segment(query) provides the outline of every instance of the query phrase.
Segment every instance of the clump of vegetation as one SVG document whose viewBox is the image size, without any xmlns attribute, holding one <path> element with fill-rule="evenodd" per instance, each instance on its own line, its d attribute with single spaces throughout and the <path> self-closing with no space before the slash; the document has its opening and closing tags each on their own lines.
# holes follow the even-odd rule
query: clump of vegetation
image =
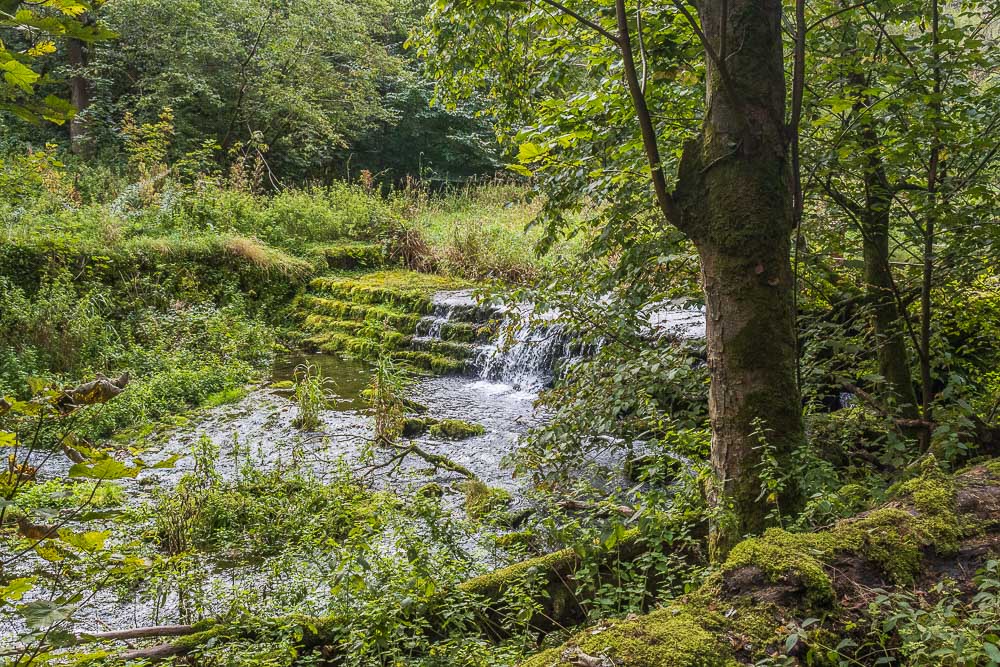
<svg viewBox="0 0 1000 667">
<path fill-rule="evenodd" d="M 321 414 L 327 407 L 332 399 L 332 393 L 330 387 L 330 379 L 322 376 L 314 364 L 301 364 L 294 370 L 295 380 L 294 394 L 293 398 L 297 407 L 297 412 L 292 425 L 307 431 L 315 431 L 322 425 Z"/>
<path fill-rule="evenodd" d="M 468 516 L 475 520 L 481 520 L 496 512 L 509 506 L 513 499 L 510 493 L 504 489 L 492 487 L 477 479 L 469 479 L 461 483 L 461 488 L 465 496 L 465 510 Z"/>
<path fill-rule="evenodd" d="M 394 443 L 404 432 L 404 404 L 402 394 L 405 378 L 397 368 L 389 355 L 383 352 L 376 363 L 368 393 L 375 418 L 375 440 L 385 444 Z"/>
<path fill-rule="evenodd" d="M 178 555 L 194 549 L 224 560 L 251 560 L 275 555 L 282 550 L 338 539 L 364 526 L 373 533 L 380 528 L 385 512 L 392 507 L 391 499 L 368 491 L 348 477 L 340 476 L 328 483 L 310 476 L 305 471 L 283 469 L 263 470 L 253 464 L 241 467 L 235 479 L 223 479 L 215 469 L 219 453 L 217 448 L 202 443 L 196 453 L 196 471 L 184 477 L 172 491 L 160 495 L 156 506 L 150 510 L 156 518 L 158 541 L 167 554 Z"/>
</svg>

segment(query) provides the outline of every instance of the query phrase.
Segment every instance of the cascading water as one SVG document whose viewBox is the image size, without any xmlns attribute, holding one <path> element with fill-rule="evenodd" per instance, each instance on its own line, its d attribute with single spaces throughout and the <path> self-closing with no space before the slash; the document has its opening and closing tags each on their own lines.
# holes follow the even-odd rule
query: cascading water
<svg viewBox="0 0 1000 667">
<path fill-rule="evenodd" d="M 491 321 L 499 321 L 498 332 L 490 341 L 470 344 L 475 347 L 470 356 L 470 371 L 485 381 L 519 391 L 536 393 L 552 381 L 556 361 L 569 355 L 569 340 L 560 324 L 545 324 L 557 318 L 555 312 L 529 322 L 530 309 L 526 306 L 513 309 L 478 303 L 470 291 L 440 292 L 434 297 L 432 313 L 421 320 L 416 331 L 419 340 L 448 340 L 448 325 L 462 323 L 470 323 L 485 329 Z"/>
<path fill-rule="evenodd" d="M 471 291 L 439 292 L 434 299 L 432 313 L 421 320 L 416 331 L 418 339 L 429 341 L 447 339 L 446 330 L 451 323 L 471 323 L 486 329 L 490 320 L 500 321 L 496 333 L 488 342 L 473 343 L 476 349 L 470 354 L 471 371 L 485 381 L 518 391 L 534 394 L 551 384 L 560 364 L 564 367 L 583 355 L 564 325 L 558 321 L 560 313 L 554 309 L 541 315 L 533 314 L 529 303 L 511 308 L 478 303 Z M 665 302 L 649 306 L 645 311 L 650 336 L 682 339 L 703 338 L 705 334 L 704 312 L 700 309 L 687 307 L 681 302 Z"/>
<path fill-rule="evenodd" d="M 476 361 L 481 379 L 502 383 L 521 391 L 536 393 L 552 382 L 557 360 L 571 356 L 570 339 L 562 325 L 554 322 L 558 316 L 557 311 L 550 311 L 534 321 L 530 318 L 528 306 L 522 306 L 514 311 L 507 313 L 501 323 L 497 339 L 491 344 L 483 348 Z"/>
</svg>

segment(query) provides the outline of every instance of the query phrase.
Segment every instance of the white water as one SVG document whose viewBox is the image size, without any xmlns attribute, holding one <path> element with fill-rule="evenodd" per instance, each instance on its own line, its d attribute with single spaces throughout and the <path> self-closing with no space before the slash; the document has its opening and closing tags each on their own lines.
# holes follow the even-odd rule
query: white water
<svg viewBox="0 0 1000 667">
<path fill-rule="evenodd" d="M 473 371 L 481 380 L 477 389 L 499 393 L 516 392 L 532 398 L 554 381 L 557 366 L 570 364 L 582 357 L 563 323 L 559 321 L 560 311 L 551 310 L 541 315 L 533 314 L 531 304 L 508 308 L 478 304 L 471 291 L 441 292 L 435 297 L 433 314 L 424 319 L 417 331 L 421 338 L 440 339 L 444 325 L 454 320 L 471 321 L 484 325 L 489 318 L 500 322 L 493 340 L 477 345 L 479 351 L 474 355 Z M 648 323 L 648 334 L 653 338 L 696 339 L 705 337 L 705 317 L 702 309 L 688 307 L 680 301 L 665 301 L 648 307 L 642 312 Z M 599 349 L 599 341 L 592 348 Z"/>
</svg>

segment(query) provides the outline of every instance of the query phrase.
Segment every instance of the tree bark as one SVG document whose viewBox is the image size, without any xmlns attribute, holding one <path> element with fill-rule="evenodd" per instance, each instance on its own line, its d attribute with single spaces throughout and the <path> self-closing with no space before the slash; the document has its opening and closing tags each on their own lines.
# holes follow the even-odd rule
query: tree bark
<svg viewBox="0 0 1000 667">
<path fill-rule="evenodd" d="M 864 283 L 867 301 L 872 310 L 872 322 L 876 340 L 876 350 L 880 374 L 884 380 L 887 396 L 885 403 L 897 409 L 903 418 L 914 419 L 919 417 L 918 402 L 912 378 L 904 333 L 904 314 L 898 306 L 898 295 L 892 274 L 889 249 L 891 214 L 894 192 L 889 182 L 881 154 L 881 144 L 870 110 L 874 100 L 860 92 L 868 88 L 869 78 L 863 67 L 864 53 L 859 52 L 856 30 L 847 32 L 850 42 L 846 45 L 856 59 L 853 64 L 854 69 L 847 78 L 850 85 L 860 97 L 854 108 L 858 129 L 858 142 L 862 151 L 864 202 L 856 211 L 847 211 L 857 215 L 863 242 Z"/>
<path fill-rule="evenodd" d="M 864 178 L 865 201 L 860 218 L 863 243 L 864 278 L 867 302 L 871 305 L 880 374 L 884 379 L 891 402 L 903 417 L 913 419 L 919 416 L 904 333 L 903 315 L 899 308 L 889 257 L 889 234 L 893 193 L 889 188 L 881 159 L 878 153 L 878 140 L 873 128 L 867 127 L 862 130 L 861 142 L 866 158 Z"/>
<path fill-rule="evenodd" d="M 711 376 L 709 403 L 712 428 L 711 462 L 716 476 L 714 500 L 732 509 L 713 529 L 713 556 L 722 557 L 742 535 L 761 532 L 771 511 L 794 512 L 802 503 L 801 493 L 790 466 L 792 452 L 804 442 L 800 394 L 796 378 L 796 349 L 790 240 L 794 225 L 788 131 L 785 126 L 785 86 L 781 32 L 781 4 L 779 0 L 702 0 L 698 6 L 707 55 L 706 115 L 701 137 L 685 146 L 675 196 L 683 213 L 682 228 L 696 244 L 702 263 L 702 280 L 706 298 L 708 359 Z M 766 439 L 781 467 L 774 474 L 787 476 L 777 499 L 761 493 L 761 446 Z M 739 45 L 727 54 L 726 45 Z"/>
<path fill-rule="evenodd" d="M 677 227 L 694 242 L 700 254 L 707 311 L 707 337 L 710 378 L 711 460 L 717 482 L 710 491 L 710 501 L 726 510 L 713 527 L 713 555 L 720 558 L 742 535 L 762 531 L 772 510 L 790 514 L 799 508 L 803 499 L 791 464 L 794 451 L 804 442 L 800 394 L 796 374 L 794 284 L 790 258 L 790 237 L 794 227 L 793 184 L 789 143 L 795 128 L 785 127 L 785 87 L 780 0 L 698 0 L 699 23 L 683 0 L 673 0 L 674 7 L 688 20 L 706 51 L 706 111 L 700 139 L 685 144 L 674 193 L 666 193 L 655 128 L 635 69 L 625 0 L 615 0 L 618 35 L 613 35 L 550 0 L 546 1 L 615 42 L 621 52 L 624 77 L 636 114 L 656 199 L 665 221 Z M 783 486 L 775 497 L 761 493 L 762 440 L 772 447 Z"/>
<path fill-rule="evenodd" d="M 87 58 L 83 41 L 74 38 L 67 41 L 67 54 L 69 64 L 73 71 L 70 81 L 70 100 L 77 113 L 70 121 L 69 126 L 71 149 L 74 154 L 83 155 L 89 151 L 89 144 L 86 129 L 86 117 L 84 113 L 90 105 L 90 94 L 89 83 L 82 70 L 87 64 Z"/>
</svg>

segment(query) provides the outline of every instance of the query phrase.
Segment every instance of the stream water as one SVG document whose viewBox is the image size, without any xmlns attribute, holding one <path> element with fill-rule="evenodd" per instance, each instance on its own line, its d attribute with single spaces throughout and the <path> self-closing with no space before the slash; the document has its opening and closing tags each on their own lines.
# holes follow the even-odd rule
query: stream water
<svg viewBox="0 0 1000 667">
<path fill-rule="evenodd" d="M 372 415 L 360 395 L 371 379 L 371 366 L 364 361 L 328 355 L 292 354 L 277 359 L 272 372 L 272 381 L 291 379 L 299 364 L 311 364 L 328 380 L 335 398 L 321 414 L 322 426 L 314 432 L 304 432 L 293 425 L 297 410 L 289 392 L 263 385 L 251 389 L 240 401 L 197 412 L 185 425 L 166 428 L 147 439 L 153 444 L 143 458 L 155 461 L 176 455 L 180 457 L 173 468 L 144 470 L 136 480 L 123 481 L 130 502 L 140 503 L 174 487 L 182 475 L 194 469 L 193 445 L 203 437 L 210 438 L 219 451 L 215 469 L 223 479 L 234 479 L 248 459 L 264 470 L 294 461 L 309 468 L 321 479 L 339 466 L 360 467 L 373 435 Z M 538 392 L 552 381 L 556 361 L 572 353 L 567 336 L 555 322 L 513 326 L 517 313 L 479 306 L 468 291 L 437 294 L 434 310 L 417 328 L 418 339 L 439 340 L 446 324 L 453 321 L 483 323 L 492 318 L 504 320 L 499 339 L 478 342 L 472 371 L 464 376 L 429 376 L 416 378 L 407 389 L 408 397 L 427 407 L 427 414 L 438 419 L 459 419 L 483 425 L 485 433 L 458 442 L 422 437 L 415 440 L 424 451 L 440 454 L 465 467 L 490 486 L 507 489 L 519 504 L 526 482 L 513 477 L 505 463 L 527 430 L 547 419 L 545 414 L 533 408 Z M 176 609 L 180 601 L 175 594 L 153 604 L 137 590 L 123 597 L 104 590 L 90 605 L 77 616 L 83 630 L 179 621 Z M 376 487 L 401 493 L 434 480 L 446 488 L 457 479 L 454 473 L 432 469 L 419 457 L 410 456 L 390 473 L 374 477 Z M 221 601 L 262 576 L 250 566 L 234 566 L 220 561 L 209 583 Z M 673 315 L 651 315 L 651 327 L 680 327 L 686 336 L 698 335 L 704 320 L 700 312 L 672 308 Z M 442 501 L 457 514 L 461 512 L 461 495 L 452 488 Z M 55 476 L 65 475 L 66 470 L 51 470 Z"/>
</svg>

